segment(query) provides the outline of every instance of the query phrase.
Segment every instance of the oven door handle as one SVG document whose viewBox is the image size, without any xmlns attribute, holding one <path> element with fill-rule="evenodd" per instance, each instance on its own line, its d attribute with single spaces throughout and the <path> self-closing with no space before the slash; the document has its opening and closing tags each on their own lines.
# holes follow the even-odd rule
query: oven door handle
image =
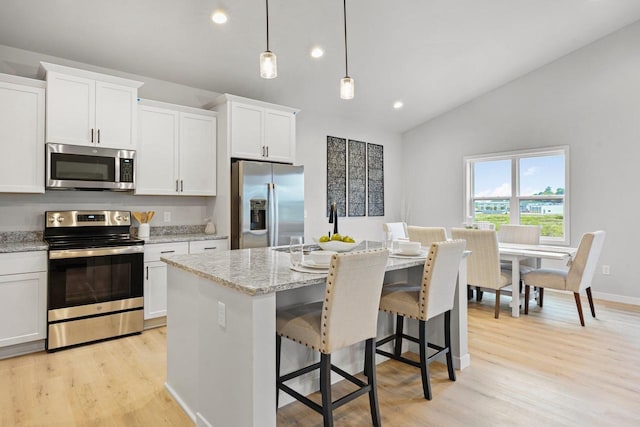
<svg viewBox="0 0 640 427">
<path fill-rule="evenodd" d="M 49 250 L 49 259 L 64 259 L 101 256 L 135 254 L 144 252 L 144 245 L 138 245 L 136 246 L 112 247 L 80 249 L 56 250 Z"/>
</svg>

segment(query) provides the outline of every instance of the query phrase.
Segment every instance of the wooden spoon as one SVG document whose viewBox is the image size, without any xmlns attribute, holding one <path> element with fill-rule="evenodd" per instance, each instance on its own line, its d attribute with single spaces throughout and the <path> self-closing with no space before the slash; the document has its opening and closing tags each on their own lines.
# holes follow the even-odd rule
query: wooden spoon
<svg viewBox="0 0 640 427">
<path fill-rule="evenodd" d="M 146 217 L 147 222 L 149 222 L 150 224 L 150 222 L 153 217 L 155 213 L 155 211 L 149 211 L 147 214 L 147 219 Z"/>
</svg>

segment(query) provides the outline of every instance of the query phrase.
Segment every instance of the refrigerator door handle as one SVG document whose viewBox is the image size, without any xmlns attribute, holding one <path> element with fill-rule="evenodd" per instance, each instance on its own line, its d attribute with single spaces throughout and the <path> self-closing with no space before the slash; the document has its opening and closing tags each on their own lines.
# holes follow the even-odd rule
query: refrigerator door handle
<svg viewBox="0 0 640 427">
<path fill-rule="evenodd" d="M 274 214 L 273 227 L 273 246 L 278 246 L 279 230 L 279 210 L 277 185 L 274 183 L 272 184 L 273 202 L 273 210 Z"/>
<path fill-rule="evenodd" d="M 275 213 L 273 185 L 272 183 L 267 183 L 267 204 L 268 208 L 267 213 L 268 217 L 267 219 L 268 223 L 268 227 L 267 238 L 269 246 L 275 246 L 274 242 L 275 240 L 275 223 L 274 219 L 275 217 Z"/>
</svg>

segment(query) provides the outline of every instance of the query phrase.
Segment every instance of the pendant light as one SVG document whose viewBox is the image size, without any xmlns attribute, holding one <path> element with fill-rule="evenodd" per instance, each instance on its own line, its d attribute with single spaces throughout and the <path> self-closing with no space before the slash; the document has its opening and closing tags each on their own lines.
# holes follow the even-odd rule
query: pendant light
<svg viewBox="0 0 640 427">
<path fill-rule="evenodd" d="M 354 79 L 349 76 L 348 69 L 347 37 L 346 7 L 346 0 L 343 0 L 344 21 L 345 59 L 345 71 L 346 69 L 345 77 L 341 79 L 340 84 L 340 97 L 343 99 L 352 99 L 354 96 Z"/>
<path fill-rule="evenodd" d="M 268 79 L 277 78 L 277 68 L 276 55 L 269 50 L 269 19 L 268 4 L 268 0 L 266 0 L 266 33 L 267 49 L 260 54 L 260 76 L 263 78 Z"/>
</svg>

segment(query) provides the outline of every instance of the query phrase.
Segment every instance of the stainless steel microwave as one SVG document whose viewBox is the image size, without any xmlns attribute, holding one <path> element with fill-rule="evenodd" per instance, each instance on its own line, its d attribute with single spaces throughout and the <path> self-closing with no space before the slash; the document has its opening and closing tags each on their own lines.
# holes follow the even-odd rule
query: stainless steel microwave
<svg viewBox="0 0 640 427">
<path fill-rule="evenodd" d="M 116 149 L 48 143 L 46 151 L 46 187 L 50 189 L 84 189 L 105 190 L 126 191 L 135 189 L 135 150 Z"/>
</svg>

